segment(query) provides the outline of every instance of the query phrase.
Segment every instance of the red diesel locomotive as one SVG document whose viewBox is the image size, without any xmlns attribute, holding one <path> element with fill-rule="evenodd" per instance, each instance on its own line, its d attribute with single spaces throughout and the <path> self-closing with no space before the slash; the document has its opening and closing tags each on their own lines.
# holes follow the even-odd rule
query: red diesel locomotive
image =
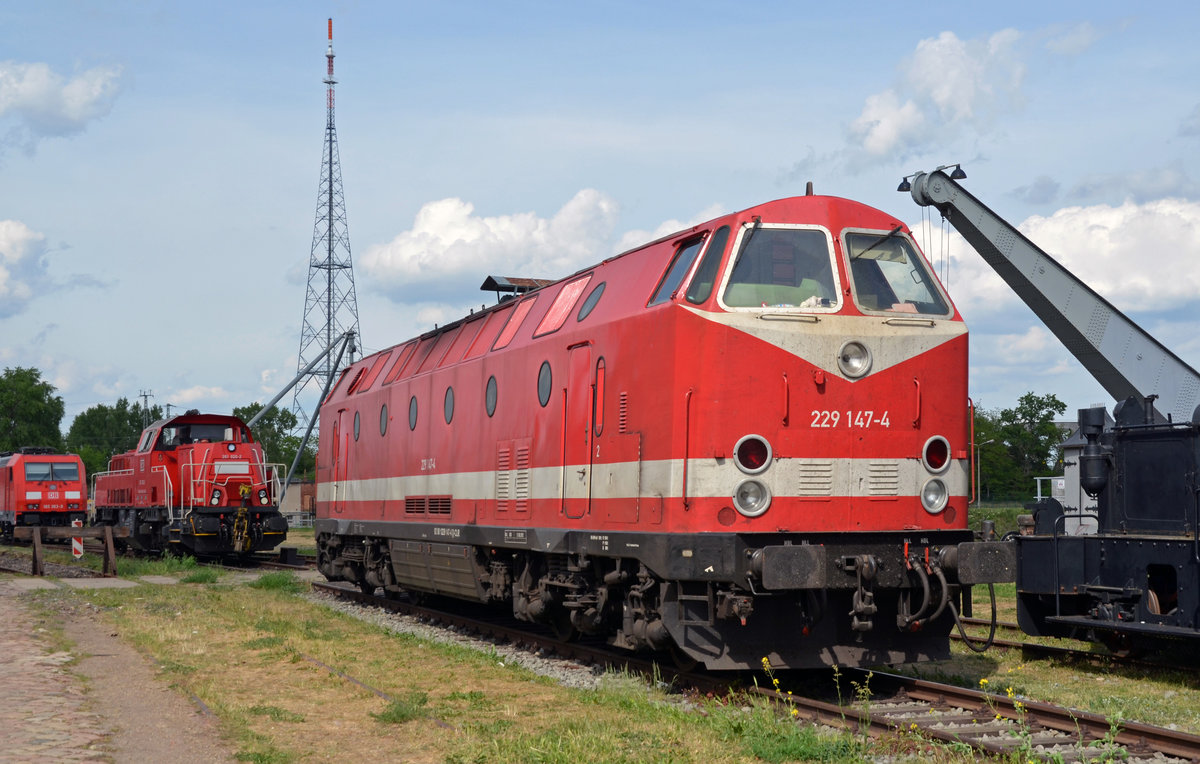
<svg viewBox="0 0 1200 764">
<path fill-rule="evenodd" d="M 72 454 L 59 454 L 54 449 L 39 447 L 22 447 L 16 451 L 0 453 L 0 535 L 7 539 L 12 539 L 14 528 L 18 526 L 70 526 L 73 520 L 85 521 L 87 517 L 87 498 L 84 466 L 79 456 Z"/>
<path fill-rule="evenodd" d="M 321 407 L 316 507 L 319 566 L 325 576 L 371 589 L 443 594 L 509 606 L 518 618 L 547 623 L 560 634 L 595 633 L 624 648 L 663 650 L 714 669 L 757 668 L 765 656 L 776 667 L 893 663 L 945 657 L 959 585 L 1012 578 L 1004 544 L 974 543 L 966 526 L 968 483 L 967 329 L 901 221 L 857 202 L 812 194 L 764 204 L 681 231 L 361 360 L 345 371 Z"/>
<path fill-rule="evenodd" d="M 205 414 L 192 410 L 183 415 L 157 421 L 144 430 L 135 450 L 111 457 L 108 471 L 94 475 L 95 525 L 127 526 L 133 546 L 148 552 L 170 551 L 201 556 L 240 554 L 272 549 L 286 538 L 287 523 L 278 510 L 280 466 L 265 463 L 263 451 L 241 419 L 233 416 Z"/>
</svg>

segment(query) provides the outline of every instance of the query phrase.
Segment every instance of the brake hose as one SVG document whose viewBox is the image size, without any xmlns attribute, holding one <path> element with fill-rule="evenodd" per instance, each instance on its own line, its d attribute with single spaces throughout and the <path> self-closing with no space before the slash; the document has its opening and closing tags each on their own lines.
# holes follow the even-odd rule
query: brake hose
<svg viewBox="0 0 1200 764">
<path fill-rule="evenodd" d="M 988 583 L 991 607 L 991 621 L 989 634 L 982 647 L 977 647 L 967 635 L 953 602 L 948 603 L 963 642 L 972 652 L 982 653 L 989 649 L 993 643 L 997 627 L 997 608 L 994 584 Z"/>
</svg>

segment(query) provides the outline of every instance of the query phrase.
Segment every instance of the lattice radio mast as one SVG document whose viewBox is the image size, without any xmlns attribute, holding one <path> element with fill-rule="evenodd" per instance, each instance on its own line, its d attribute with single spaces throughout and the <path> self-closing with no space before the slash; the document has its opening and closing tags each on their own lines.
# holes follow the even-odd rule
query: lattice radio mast
<svg viewBox="0 0 1200 764">
<path fill-rule="evenodd" d="M 335 104 L 334 53 L 332 43 L 332 18 L 328 22 L 327 76 L 324 80 L 327 86 L 327 116 L 320 181 L 297 368 L 301 372 L 348 330 L 353 333 L 360 348 L 359 323 L 350 246 L 335 125 Z M 329 353 L 296 385 L 292 408 L 298 419 L 298 430 L 303 431 L 326 379 L 331 372 L 335 354 Z M 354 347 L 352 343 L 348 360 L 343 361 L 342 368 L 354 361 Z"/>
</svg>

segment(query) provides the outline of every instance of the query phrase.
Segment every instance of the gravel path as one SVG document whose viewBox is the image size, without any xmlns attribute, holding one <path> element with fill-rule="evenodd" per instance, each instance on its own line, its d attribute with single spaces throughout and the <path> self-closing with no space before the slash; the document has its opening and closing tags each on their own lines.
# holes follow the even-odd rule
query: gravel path
<svg viewBox="0 0 1200 764">
<path fill-rule="evenodd" d="M 58 578 L 90 578 L 100 576 L 95 571 L 77 566 L 44 561 L 44 572 L 46 576 Z M 27 572 L 31 572 L 32 566 L 32 555 L 24 555 L 0 550 L 0 567 Z"/>
<path fill-rule="evenodd" d="M 543 650 L 534 652 L 507 642 L 499 642 L 467 635 L 454 628 L 431 625 L 416 617 L 395 613 L 384 609 L 346 601 L 329 594 L 315 592 L 306 595 L 309 600 L 396 633 L 410 634 L 430 641 L 458 645 L 497 655 L 502 663 L 518 665 L 539 675 L 551 678 L 569 688 L 594 689 L 600 684 L 605 667 L 589 665 L 552 655 Z"/>
</svg>

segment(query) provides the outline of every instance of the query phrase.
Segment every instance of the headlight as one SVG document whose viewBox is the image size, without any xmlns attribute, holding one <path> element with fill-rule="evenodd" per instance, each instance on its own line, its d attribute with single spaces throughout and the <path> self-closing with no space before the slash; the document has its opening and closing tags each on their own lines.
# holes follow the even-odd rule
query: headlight
<svg viewBox="0 0 1200 764">
<path fill-rule="evenodd" d="M 926 469 L 935 474 L 943 472 L 948 468 L 950 461 L 950 446 L 948 440 L 941 436 L 933 436 L 925 443 L 922 454 L 922 460 Z"/>
<path fill-rule="evenodd" d="M 735 462 L 739 469 L 747 474 L 755 475 L 765 471 L 772 461 L 772 449 L 768 442 L 759 435 L 745 435 L 737 442 L 734 449 Z"/>
<path fill-rule="evenodd" d="M 739 483 L 733 494 L 733 502 L 737 511 L 747 517 L 756 517 L 764 513 L 769 507 L 771 500 L 770 490 L 760 481 L 756 479 L 747 479 Z"/>
<path fill-rule="evenodd" d="M 868 348 L 860 342 L 853 340 L 844 343 L 838 353 L 837 361 L 839 368 L 846 377 L 857 378 L 863 376 L 870 370 L 872 362 L 871 354 Z"/>
<path fill-rule="evenodd" d="M 258 494 L 258 498 L 261 504 L 265 505 L 268 504 L 268 495 L 266 489 L 259 489 Z"/>
<path fill-rule="evenodd" d="M 924 508 L 929 514 L 936 514 L 941 512 L 945 508 L 948 498 L 948 492 L 945 484 L 940 478 L 933 478 L 926 482 L 921 491 L 921 501 Z"/>
<path fill-rule="evenodd" d="M 236 444 L 232 443 L 228 443 L 227 446 L 227 450 L 231 453 L 235 451 L 236 451 Z"/>
<path fill-rule="evenodd" d="M 221 496 L 221 491 L 218 489 L 214 489 L 211 496 L 210 501 L 211 506 L 216 506 L 219 504 Z"/>
</svg>

